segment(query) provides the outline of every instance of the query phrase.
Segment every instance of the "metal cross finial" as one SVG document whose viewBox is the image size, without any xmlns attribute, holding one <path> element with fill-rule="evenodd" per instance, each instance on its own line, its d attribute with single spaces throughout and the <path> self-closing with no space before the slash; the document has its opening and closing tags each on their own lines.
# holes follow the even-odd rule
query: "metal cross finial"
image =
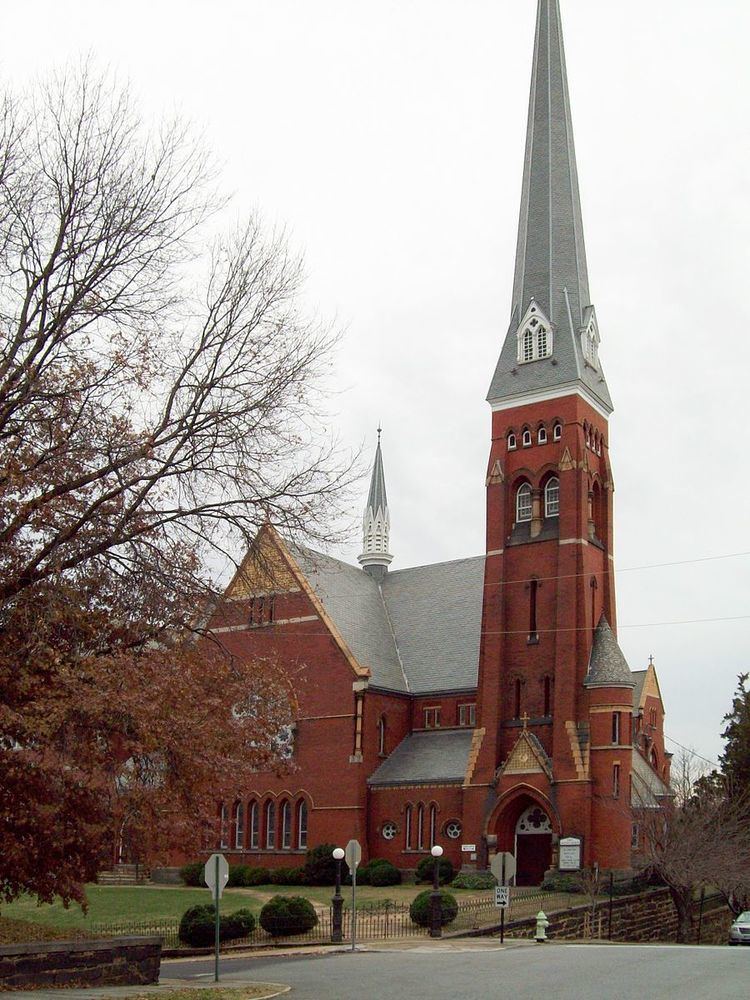
<svg viewBox="0 0 750 1000">
<path fill-rule="evenodd" d="M 653 655 L 650 655 L 649 658 L 649 665 L 653 667 L 654 659 Z"/>
<path fill-rule="evenodd" d="M 381 428 L 380 422 L 377 429 L 378 439 L 378 444 L 380 444 L 382 431 L 382 426 Z"/>
<path fill-rule="evenodd" d="M 526 731 L 528 726 L 528 722 L 530 721 L 530 717 L 527 712 L 525 712 L 521 718 L 523 725 L 523 730 Z"/>
</svg>

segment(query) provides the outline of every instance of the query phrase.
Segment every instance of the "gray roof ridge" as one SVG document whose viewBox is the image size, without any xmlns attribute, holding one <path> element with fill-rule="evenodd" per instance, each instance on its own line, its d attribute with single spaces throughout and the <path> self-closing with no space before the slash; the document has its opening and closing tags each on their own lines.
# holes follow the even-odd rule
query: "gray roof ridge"
<svg viewBox="0 0 750 1000">
<path fill-rule="evenodd" d="M 378 592 L 383 608 L 385 617 L 393 642 L 394 647 L 399 665 L 404 681 L 406 692 L 411 694 L 411 689 L 408 677 L 404 666 L 398 641 L 383 592 L 382 585 L 378 585 Z"/>
</svg>

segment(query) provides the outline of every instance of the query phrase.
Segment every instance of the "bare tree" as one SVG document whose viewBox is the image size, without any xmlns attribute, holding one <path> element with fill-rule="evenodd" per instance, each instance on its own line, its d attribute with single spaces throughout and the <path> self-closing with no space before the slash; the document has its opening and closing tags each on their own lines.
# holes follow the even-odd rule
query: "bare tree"
<svg viewBox="0 0 750 1000">
<path fill-rule="evenodd" d="M 327 327 L 305 318 L 298 302 L 303 270 L 279 233 L 267 234 L 255 217 L 225 236 L 212 236 L 212 215 L 221 203 L 214 191 L 210 158 L 185 127 L 175 121 L 146 132 L 128 94 L 85 68 L 60 75 L 26 99 L 10 94 L 0 100 L 0 553 L 0 890 L 11 896 L 25 885 L 9 872 L 21 857 L 20 843 L 44 856 L 44 838 L 55 815 L 69 831 L 42 880 L 29 875 L 26 884 L 45 898 L 56 892 L 75 897 L 95 860 L 96 833 L 108 824 L 103 769 L 115 773 L 113 749 L 137 743 L 147 761 L 157 754 L 133 698 L 118 712 L 118 686 L 154 668 L 154 644 L 191 664 L 186 676 L 197 677 L 194 653 L 184 652 L 185 639 L 215 587 L 207 568 L 213 558 L 240 555 L 267 521 L 287 536 L 330 541 L 353 471 L 325 429 L 321 389 L 335 338 Z M 173 784 L 189 798 L 190 774 L 183 746 Z M 169 702 L 174 685 L 159 684 L 166 714 L 189 702 L 189 691 Z M 214 667 L 242 689 L 242 667 L 223 663 Z M 260 697 L 244 748 L 258 747 Z M 97 704 L 96 725 L 81 724 L 81 705 Z M 202 767 L 231 759 L 231 748 L 225 747 Z"/>
</svg>

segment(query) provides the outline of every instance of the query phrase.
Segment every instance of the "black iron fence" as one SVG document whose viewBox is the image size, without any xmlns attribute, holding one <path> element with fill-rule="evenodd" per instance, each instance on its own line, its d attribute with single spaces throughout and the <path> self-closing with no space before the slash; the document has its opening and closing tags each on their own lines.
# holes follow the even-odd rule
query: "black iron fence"
<svg viewBox="0 0 750 1000">
<path fill-rule="evenodd" d="M 410 903 L 385 900 L 381 902 L 366 902 L 357 907 L 357 939 L 364 942 L 391 939 L 428 936 L 428 929 L 418 926 L 410 917 Z M 222 947 L 232 946 L 259 947 L 274 945 L 305 945 L 330 943 L 332 936 L 332 911 L 330 907 L 316 906 L 318 921 L 316 926 L 304 933 L 272 936 L 259 927 L 246 937 L 222 943 Z M 105 937 L 127 935 L 162 935 L 165 950 L 183 947 L 179 939 L 179 921 L 172 919 L 142 919 L 90 924 L 91 932 Z M 580 898 L 563 893 L 531 892 L 527 890 L 517 890 L 511 892 L 511 904 L 506 913 L 506 921 L 533 916 L 541 909 L 549 914 L 580 903 Z M 495 906 L 494 891 L 459 901 L 457 918 L 445 928 L 446 932 L 476 930 L 499 923 L 500 910 Z M 343 912 L 343 940 L 351 940 L 352 924 L 352 909 L 346 905 Z"/>
</svg>

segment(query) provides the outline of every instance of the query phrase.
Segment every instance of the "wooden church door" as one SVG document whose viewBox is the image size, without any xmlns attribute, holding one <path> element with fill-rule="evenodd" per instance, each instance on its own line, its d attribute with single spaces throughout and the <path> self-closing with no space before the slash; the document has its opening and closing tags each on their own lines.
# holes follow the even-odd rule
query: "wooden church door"
<svg viewBox="0 0 750 1000">
<path fill-rule="evenodd" d="M 517 863 L 516 882 L 517 886 L 540 886 L 551 863 L 552 841 L 552 829 L 549 818 L 540 807 L 533 805 L 522 814 L 516 825 L 516 859 Z"/>
</svg>

